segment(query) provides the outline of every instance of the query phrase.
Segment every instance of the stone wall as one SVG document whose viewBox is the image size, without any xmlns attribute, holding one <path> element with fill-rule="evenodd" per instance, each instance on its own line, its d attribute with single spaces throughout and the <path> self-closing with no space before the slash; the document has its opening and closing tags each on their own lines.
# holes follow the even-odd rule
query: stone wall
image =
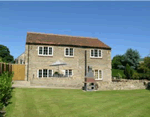
<svg viewBox="0 0 150 117">
<path fill-rule="evenodd" d="M 30 82 L 32 87 L 33 86 L 41 86 L 56 87 L 63 87 L 66 88 L 64 87 L 76 88 L 81 89 L 83 85 L 82 81 L 83 83 L 82 79 L 78 79 L 78 80 L 68 77 L 69 78 L 60 78 L 52 77 L 54 78 L 50 78 L 36 79 L 32 79 Z"/>
<path fill-rule="evenodd" d="M 97 82 L 99 87 L 98 90 L 125 90 L 140 89 L 145 89 L 144 81 L 145 82 L 149 82 L 146 80 L 122 80 L 118 82 Z"/>
<path fill-rule="evenodd" d="M 65 46 L 50 46 L 53 47 L 53 56 L 42 56 L 38 55 L 38 47 L 39 45 L 26 45 L 26 49 L 25 53 L 26 59 L 25 58 L 26 72 L 25 70 L 26 75 L 25 79 L 27 80 L 27 75 L 29 81 L 33 79 L 33 78 L 38 80 L 40 78 L 37 78 L 37 71 L 40 69 L 52 69 L 54 72 L 58 70 L 58 67 L 54 66 L 50 66 L 50 64 L 51 64 L 59 60 L 59 61 L 67 63 L 67 65 L 59 67 L 60 72 L 63 70 L 68 69 L 72 69 L 73 71 L 73 76 L 72 78 L 77 82 L 81 80 L 82 81 L 84 80 L 85 72 L 85 49 L 87 52 L 87 66 L 92 66 L 93 70 L 96 69 L 102 70 L 103 72 L 103 81 L 111 82 L 111 50 L 103 49 L 102 50 L 102 58 L 90 58 L 90 50 L 91 48 L 73 47 L 74 49 L 74 57 L 68 57 L 64 56 L 64 51 L 66 47 L 70 47 L 69 46 L 63 47 Z M 50 45 L 41 45 L 39 46 L 43 46 L 47 47 Z M 69 84 L 67 85 L 70 85 L 70 83 L 68 82 Z M 29 59 L 29 64 L 28 62 Z M 29 54 L 29 58 L 28 56 Z M 28 72 L 28 76 L 27 74 Z M 82 83 L 81 81 L 80 83 Z"/>
<path fill-rule="evenodd" d="M 62 87 L 75 88 L 82 89 L 82 88 L 84 84 L 82 79 L 77 80 L 72 78 L 48 78 L 44 79 L 45 78 L 41 79 L 32 79 L 31 82 L 31 86 L 40 86 L 57 87 Z M 98 90 L 127 90 L 140 89 L 144 89 L 146 88 L 144 84 L 144 82 L 148 83 L 150 81 L 144 80 L 123 80 L 119 82 L 111 82 L 97 81 L 98 87 L 99 87 Z"/>
</svg>

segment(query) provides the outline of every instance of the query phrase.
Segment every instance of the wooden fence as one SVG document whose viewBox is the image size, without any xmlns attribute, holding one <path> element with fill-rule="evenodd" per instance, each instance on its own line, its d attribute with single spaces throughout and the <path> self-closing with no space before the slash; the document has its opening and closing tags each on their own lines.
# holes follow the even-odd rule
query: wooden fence
<svg viewBox="0 0 150 117">
<path fill-rule="evenodd" d="M 6 71 L 11 72 L 12 72 L 12 64 L 0 63 L 0 75 L 4 72 Z"/>
<path fill-rule="evenodd" d="M 12 70 L 14 73 L 13 80 L 23 80 L 21 81 L 25 80 L 25 65 L 21 64 L 13 64 L 12 66 Z"/>
<path fill-rule="evenodd" d="M 24 80 L 25 78 L 25 65 L 15 64 L 14 64 L 0 63 L 0 76 L 3 72 L 7 71 L 11 73 L 14 72 L 13 79 L 14 80 Z"/>
</svg>

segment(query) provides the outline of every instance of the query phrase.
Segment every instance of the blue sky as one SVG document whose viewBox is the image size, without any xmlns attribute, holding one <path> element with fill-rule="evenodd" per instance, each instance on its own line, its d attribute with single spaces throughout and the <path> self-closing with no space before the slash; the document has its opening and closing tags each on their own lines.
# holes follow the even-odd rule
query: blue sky
<svg viewBox="0 0 150 117">
<path fill-rule="evenodd" d="M 11 53 L 15 58 L 25 51 L 25 46 L 26 36 L 27 32 L 39 32 L 46 33 L 63 34 L 76 36 L 95 37 L 99 38 L 102 41 L 111 47 L 112 47 L 112 57 L 118 54 L 124 54 L 127 49 L 130 48 L 138 50 L 142 58 L 146 56 L 150 53 L 150 2 L 0 2 L 0 43 L 8 47 Z"/>
</svg>

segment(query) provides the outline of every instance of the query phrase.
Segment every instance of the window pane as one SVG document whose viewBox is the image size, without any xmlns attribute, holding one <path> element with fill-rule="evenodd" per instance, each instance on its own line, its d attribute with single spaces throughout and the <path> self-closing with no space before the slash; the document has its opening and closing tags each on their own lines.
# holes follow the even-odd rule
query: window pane
<svg viewBox="0 0 150 117">
<path fill-rule="evenodd" d="M 49 77 L 52 77 L 52 70 L 49 70 Z"/>
<path fill-rule="evenodd" d="M 72 70 L 69 70 L 69 74 L 71 77 L 72 73 Z"/>
<path fill-rule="evenodd" d="M 69 51 L 67 47 L 66 50 L 66 55 L 69 55 Z"/>
<path fill-rule="evenodd" d="M 52 47 L 49 47 L 49 55 L 52 55 Z"/>
<path fill-rule="evenodd" d="M 98 70 L 95 70 L 95 79 L 98 79 Z"/>
<path fill-rule="evenodd" d="M 48 47 L 44 47 L 44 55 L 48 55 Z"/>
<path fill-rule="evenodd" d="M 20 59 L 20 64 L 22 64 L 22 59 Z"/>
<path fill-rule="evenodd" d="M 39 47 L 39 54 L 42 54 L 42 47 Z"/>
<path fill-rule="evenodd" d="M 98 57 L 98 50 L 95 50 L 95 57 Z"/>
<path fill-rule="evenodd" d="M 102 78 L 102 72 L 103 71 L 99 70 L 99 78 Z"/>
<path fill-rule="evenodd" d="M 94 53 L 92 49 L 91 52 L 91 56 L 94 56 Z"/>
<path fill-rule="evenodd" d="M 42 76 L 42 70 L 39 70 L 39 78 L 43 77 Z"/>
<path fill-rule="evenodd" d="M 43 77 L 47 77 L 47 69 L 43 69 Z"/>
<path fill-rule="evenodd" d="M 65 75 L 68 76 L 68 70 L 65 70 Z"/>
<path fill-rule="evenodd" d="M 99 50 L 99 57 L 101 57 L 101 50 Z"/>
<path fill-rule="evenodd" d="M 73 56 L 73 48 L 70 48 L 70 56 Z"/>
</svg>

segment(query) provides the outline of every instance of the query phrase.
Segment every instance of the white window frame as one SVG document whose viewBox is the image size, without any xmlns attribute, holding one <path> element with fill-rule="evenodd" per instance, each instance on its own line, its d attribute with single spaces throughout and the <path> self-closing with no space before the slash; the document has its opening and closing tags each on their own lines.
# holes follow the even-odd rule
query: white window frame
<svg viewBox="0 0 150 117">
<path fill-rule="evenodd" d="M 43 69 L 38 69 L 37 72 L 37 78 L 41 79 L 42 78 L 43 78 Z M 39 70 L 42 70 L 42 77 L 40 77 L 39 76 Z"/>
<path fill-rule="evenodd" d="M 68 47 L 64 48 L 64 56 L 67 57 L 74 57 L 74 47 L 73 50 L 73 56 L 70 56 L 70 48 L 73 48 L 71 47 Z M 66 55 L 66 49 L 68 49 L 68 55 Z"/>
<path fill-rule="evenodd" d="M 53 70 L 51 69 L 47 69 L 47 77 L 43 77 L 43 70 L 45 69 L 38 69 L 37 72 L 37 78 L 41 79 L 42 78 L 50 78 L 49 75 L 49 70 L 52 70 L 52 77 L 53 75 Z M 39 70 L 42 70 L 42 77 L 39 77 Z"/>
<path fill-rule="evenodd" d="M 102 49 L 90 49 L 90 58 L 102 58 L 103 55 L 102 53 L 103 53 Z M 98 51 L 98 57 L 95 57 L 95 56 L 91 56 L 91 51 L 93 50 L 93 52 L 94 52 L 94 50 L 97 50 Z M 101 56 L 99 56 L 99 51 L 101 51 Z M 93 53 L 94 54 L 94 53 Z"/>
<path fill-rule="evenodd" d="M 95 70 L 98 70 L 98 79 L 94 79 L 97 80 L 103 80 L 103 70 L 97 69 L 95 69 L 94 72 L 94 78 L 95 76 Z M 101 71 L 101 74 L 102 78 L 99 78 L 99 71 Z"/>
<path fill-rule="evenodd" d="M 53 50 L 54 52 L 53 47 L 49 46 L 48 46 L 38 46 L 38 56 L 49 56 L 53 56 Z M 46 55 L 44 55 L 44 47 L 48 47 L 48 54 Z M 39 54 L 39 48 L 42 47 L 42 54 Z M 49 48 L 52 48 L 52 54 L 50 55 L 49 52 Z"/>
<path fill-rule="evenodd" d="M 64 71 L 64 75 L 66 75 L 66 70 L 67 70 L 69 74 L 69 70 L 72 70 L 72 75 L 68 75 L 68 77 L 72 77 L 73 75 L 73 69 L 65 69 Z"/>
</svg>

